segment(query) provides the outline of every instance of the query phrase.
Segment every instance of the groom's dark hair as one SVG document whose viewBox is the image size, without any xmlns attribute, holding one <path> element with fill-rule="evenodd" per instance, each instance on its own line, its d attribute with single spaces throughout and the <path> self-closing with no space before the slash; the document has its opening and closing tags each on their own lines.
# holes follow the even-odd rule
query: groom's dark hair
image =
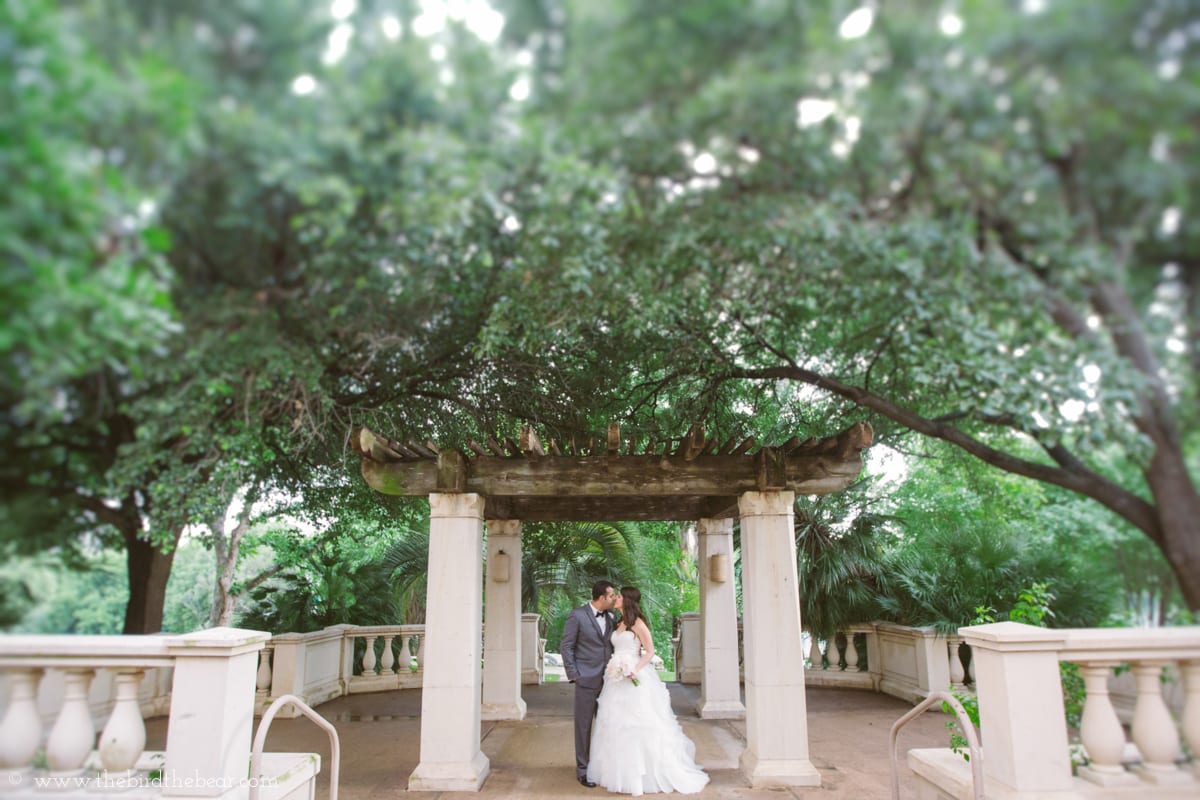
<svg viewBox="0 0 1200 800">
<path fill-rule="evenodd" d="M 615 588 L 611 582 L 605 580 L 601 580 L 594 583 L 592 587 L 592 600 L 596 600 L 606 596 L 608 588 Z"/>
</svg>

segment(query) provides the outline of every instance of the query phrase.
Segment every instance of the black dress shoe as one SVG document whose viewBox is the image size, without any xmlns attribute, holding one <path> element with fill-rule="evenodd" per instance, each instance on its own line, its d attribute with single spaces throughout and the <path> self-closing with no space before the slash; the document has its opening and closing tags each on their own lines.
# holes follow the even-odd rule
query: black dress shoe
<svg viewBox="0 0 1200 800">
<path fill-rule="evenodd" d="M 588 780 L 586 776 L 579 776 L 578 780 L 580 784 L 588 788 L 593 788 L 598 785 L 594 782 Z"/>
</svg>

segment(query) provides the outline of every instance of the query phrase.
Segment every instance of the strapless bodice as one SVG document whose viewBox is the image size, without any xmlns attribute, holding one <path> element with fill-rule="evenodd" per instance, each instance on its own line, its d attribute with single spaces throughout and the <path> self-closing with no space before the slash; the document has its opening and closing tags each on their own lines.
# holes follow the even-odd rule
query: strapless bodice
<svg viewBox="0 0 1200 800">
<path fill-rule="evenodd" d="M 640 643 L 635 634 L 630 630 L 615 632 L 612 637 L 612 641 L 614 654 L 621 655 L 630 655 L 636 657 L 640 656 Z"/>
</svg>

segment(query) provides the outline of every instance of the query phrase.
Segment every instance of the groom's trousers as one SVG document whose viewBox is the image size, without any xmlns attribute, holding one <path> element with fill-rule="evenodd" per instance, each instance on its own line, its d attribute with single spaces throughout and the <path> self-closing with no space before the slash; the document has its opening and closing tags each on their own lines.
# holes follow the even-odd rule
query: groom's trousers
<svg viewBox="0 0 1200 800">
<path fill-rule="evenodd" d="M 585 687 L 576 682 L 574 698 L 574 718 L 575 748 L 577 767 L 577 777 L 586 777 L 587 769 L 590 757 L 590 748 L 592 729 L 597 707 L 597 700 L 602 686 L 592 687 Z"/>
</svg>

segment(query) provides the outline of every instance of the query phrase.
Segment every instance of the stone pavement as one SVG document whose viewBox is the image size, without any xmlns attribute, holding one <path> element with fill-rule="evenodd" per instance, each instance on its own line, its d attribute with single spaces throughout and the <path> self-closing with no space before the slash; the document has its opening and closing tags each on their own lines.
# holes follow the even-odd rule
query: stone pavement
<svg viewBox="0 0 1200 800">
<path fill-rule="evenodd" d="M 807 696 L 811 759 L 822 776 L 821 788 L 752 789 L 737 768 L 745 743 L 745 729 L 742 721 L 704 721 L 697 716 L 698 687 L 671 684 L 673 705 L 685 732 L 697 744 L 697 761 L 712 777 L 709 786 L 695 797 L 701 800 L 817 800 L 888 800 L 890 793 L 889 733 L 892 724 L 912 707 L 901 700 L 867 691 L 808 687 Z M 490 760 L 491 771 L 477 797 L 481 800 L 539 798 L 599 798 L 610 796 L 601 786 L 590 790 L 577 784 L 574 775 L 572 686 L 564 682 L 522 687 L 528 710 L 525 721 L 483 722 L 481 748 Z M 407 779 L 418 763 L 420 726 L 420 690 L 339 697 L 316 709 L 338 728 L 342 756 L 339 799 L 403 798 L 407 800 L 459 800 L 472 795 L 460 793 L 407 792 Z M 322 774 L 318 779 L 317 799 L 327 799 L 329 745 L 326 734 L 306 719 L 275 719 L 265 747 L 268 751 L 317 752 L 322 757 Z M 949 735 L 942 714 L 931 711 L 911 722 L 901 734 L 901 786 L 903 798 L 916 797 L 915 782 L 903 759 L 908 748 L 947 746 Z M 149 748 L 162 748 L 165 720 L 148 721 Z"/>
</svg>

